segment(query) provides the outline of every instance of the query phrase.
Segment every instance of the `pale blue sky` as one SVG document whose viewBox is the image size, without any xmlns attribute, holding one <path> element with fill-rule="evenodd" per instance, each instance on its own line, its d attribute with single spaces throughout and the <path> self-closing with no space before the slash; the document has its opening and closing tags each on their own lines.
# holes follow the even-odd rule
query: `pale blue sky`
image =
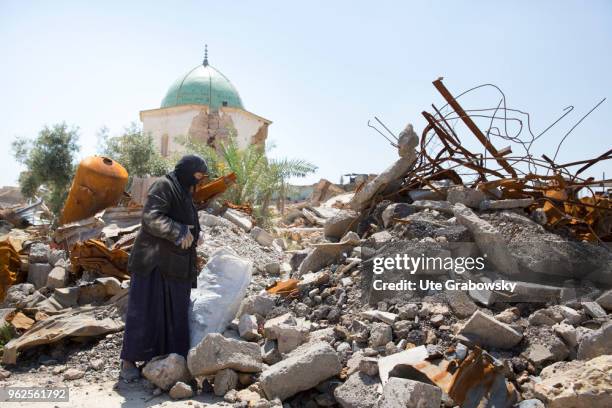
<svg viewBox="0 0 612 408">
<path fill-rule="evenodd" d="M 479 83 L 492 82 L 504 89 L 510 106 L 531 112 L 534 131 L 542 130 L 570 104 L 576 107 L 569 117 L 534 146 L 534 153 L 554 153 L 558 139 L 602 97 L 612 97 L 612 1 L 312 1 L 305 2 L 131 1 L 78 2 L 74 1 L 0 1 L 0 135 L 5 146 L 0 152 L 0 185 L 15 184 L 19 170 L 11 155 L 9 143 L 16 136 L 34 136 L 43 125 L 63 121 L 80 127 L 82 156 L 94 153 L 97 129 L 106 124 L 114 134 L 138 117 L 139 110 L 157 108 L 171 81 L 202 61 L 204 43 L 209 43 L 210 61 L 236 85 L 247 109 L 273 121 L 268 137 L 278 145 L 273 155 L 306 158 L 320 167 L 318 173 L 304 181 L 313 182 L 322 177 L 338 182 L 340 174 L 350 172 L 380 172 L 398 156 L 384 140 L 365 125 L 376 114 L 398 133 L 408 121 L 413 122 L 419 135 L 425 124 L 420 111 L 430 109 L 430 103 L 444 104 L 430 82 L 442 75 L 448 88 L 455 94 Z M 612 147 L 612 99 L 608 100 L 569 137 L 559 156 L 558 163 L 591 157 Z M 498 102 L 493 92 L 485 91 L 464 102 L 471 107 L 490 107 Z M 612 178 L 612 164 L 608 162 L 592 171 L 599 178 L 603 170 Z"/>
</svg>

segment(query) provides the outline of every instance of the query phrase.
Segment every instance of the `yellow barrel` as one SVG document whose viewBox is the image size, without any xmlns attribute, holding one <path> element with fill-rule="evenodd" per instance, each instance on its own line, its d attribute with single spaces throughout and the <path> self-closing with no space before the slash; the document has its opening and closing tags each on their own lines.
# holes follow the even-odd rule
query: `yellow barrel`
<svg viewBox="0 0 612 408">
<path fill-rule="evenodd" d="M 122 196 L 128 181 L 128 174 L 125 168 L 115 161 L 106 157 L 93 156 L 83 159 L 79 164 L 61 215 L 60 224 L 64 224 L 84 219 L 92 216 L 104 209 L 116 205 Z"/>
</svg>

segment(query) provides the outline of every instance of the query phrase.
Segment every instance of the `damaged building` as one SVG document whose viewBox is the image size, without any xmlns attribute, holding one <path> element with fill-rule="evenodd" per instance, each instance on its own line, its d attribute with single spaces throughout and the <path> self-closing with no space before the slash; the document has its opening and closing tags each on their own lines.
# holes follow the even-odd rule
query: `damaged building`
<svg viewBox="0 0 612 408">
<path fill-rule="evenodd" d="M 179 77 L 172 83 L 163 99 L 159 108 L 140 111 L 140 116 L 145 134 L 151 135 L 157 148 L 164 157 L 183 151 L 182 138 L 216 147 L 220 141 L 227 140 L 230 136 L 234 137 L 239 147 L 244 148 L 251 144 L 264 145 L 268 134 L 268 127 L 272 122 L 245 109 L 241 96 L 227 77 L 209 63 L 207 51 L 203 62 Z"/>
</svg>

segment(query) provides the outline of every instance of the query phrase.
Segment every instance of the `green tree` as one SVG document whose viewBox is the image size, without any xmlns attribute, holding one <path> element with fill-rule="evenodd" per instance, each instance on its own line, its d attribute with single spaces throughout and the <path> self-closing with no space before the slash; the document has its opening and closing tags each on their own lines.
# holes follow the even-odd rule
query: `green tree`
<svg viewBox="0 0 612 408">
<path fill-rule="evenodd" d="M 166 173 L 169 168 L 169 162 L 160 155 L 154 145 L 152 136 L 144 133 L 141 127 L 135 123 L 133 123 L 126 127 L 121 135 L 117 136 L 110 136 L 107 128 L 105 127 L 100 130 L 98 134 L 98 149 L 99 153 L 116 161 L 127 169 L 130 179 L 135 176 L 139 177 L 152 176 L 160 176 Z"/>
<path fill-rule="evenodd" d="M 25 166 L 26 170 L 19 175 L 19 182 L 22 193 L 26 198 L 42 197 L 53 212 L 57 215 L 61 210 L 72 180 L 75 168 L 75 156 L 78 149 L 78 127 L 69 128 L 66 123 L 60 123 L 52 126 L 45 126 L 34 140 L 23 138 L 16 138 L 12 144 L 13 153 L 16 160 Z"/>
</svg>

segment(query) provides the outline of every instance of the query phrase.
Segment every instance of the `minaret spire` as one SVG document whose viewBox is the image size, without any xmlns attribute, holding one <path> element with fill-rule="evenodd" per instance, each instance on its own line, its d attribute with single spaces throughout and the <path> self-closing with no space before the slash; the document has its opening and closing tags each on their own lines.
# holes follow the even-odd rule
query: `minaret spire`
<svg viewBox="0 0 612 408">
<path fill-rule="evenodd" d="M 205 53 L 203 63 L 204 66 L 208 66 L 208 48 L 206 43 L 205 46 Z"/>
</svg>

